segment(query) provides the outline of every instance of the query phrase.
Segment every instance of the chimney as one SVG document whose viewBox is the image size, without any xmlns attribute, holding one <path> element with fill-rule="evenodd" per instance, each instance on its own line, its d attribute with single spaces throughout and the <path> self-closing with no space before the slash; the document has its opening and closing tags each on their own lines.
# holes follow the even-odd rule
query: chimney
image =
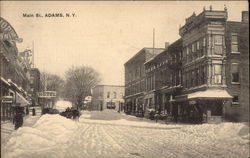
<svg viewBox="0 0 250 158">
<path fill-rule="evenodd" d="M 165 48 L 167 49 L 169 46 L 169 42 L 165 42 Z"/>
<path fill-rule="evenodd" d="M 244 22 L 248 23 L 249 21 L 249 14 L 248 16 L 249 12 L 250 11 L 242 11 L 242 22 Z"/>
</svg>

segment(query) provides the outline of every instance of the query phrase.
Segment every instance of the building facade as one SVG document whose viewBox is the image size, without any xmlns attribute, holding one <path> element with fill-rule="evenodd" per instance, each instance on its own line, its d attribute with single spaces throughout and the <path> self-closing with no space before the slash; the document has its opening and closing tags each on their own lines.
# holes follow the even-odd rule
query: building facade
<svg viewBox="0 0 250 158">
<path fill-rule="evenodd" d="M 16 45 L 16 42 L 20 42 L 20 39 L 12 26 L 4 19 L 0 18 L 0 36 L 1 58 L 1 115 L 1 120 L 10 119 L 13 117 L 16 107 L 21 107 L 22 109 L 26 108 L 31 103 L 30 84 L 30 64 L 28 59 L 30 55 L 26 52 L 19 52 Z"/>
<path fill-rule="evenodd" d="M 123 97 L 124 97 L 125 90 L 124 86 L 112 85 L 96 85 L 92 90 L 92 110 L 99 110 L 101 111 L 105 109 L 114 109 L 117 111 L 122 111 L 123 109 L 124 101 Z"/>
<path fill-rule="evenodd" d="M 172 113 L 173 109 L 170 102 L 174 96 L 180 93 L 182 76 L 181 69 L 182 44 L 182 40 L 180 39 L 170 45 L 167 42 L 165 45 L 165 49 L 163 52 L 144 63 L 145 67 L 146 75 L 146 87 L 144 99 L 144 103 L 145 107 L 144 112 L 147 118 L 149 111 L 155 111 L 159 113 L 169 114 Z"/>
<path fill-rule="evenodd" d="M 125 70 L 125 98 L 124 96 L 125 101 L 125 105 L 124 109 L 127 114 L 131 114 L 136 115 L 140 113 L 145 109 L 144 104 L 144 96 L 146 85 L 145 70 L 144 63 L 148 61 L 148 60 L 164 51 L 164 48 L 143 48 L 124 64 Z M 154 79 L 155 78 L 152 78 L 152 83 Z"/>
<path fill-rule="evenodd" d="M 216 11 L 211 9 L 209 10 L 205 10 L 197 16 L 194 14 L 186 20 L 185 25 L 179 30 L 181 38 L 183 39 L 183 57 L 182 62 L 183 66 L 182 70 L 183 78 L 183 94 L 175 98 L 175 106 L 178 106 L 179 111 L 178 115 L 184 119 L 193 115 L 207 115 L 206 121 L 220 120 L 224 112 L 225 105 L 231 97 L 226 90 L 226 77 L 225 73 L 226 59 L 225 30 L 225 28 L 227 17 L 227 10 L 221 11 Z"/>
<path fill-rule="evenodd" d="M 173 117 L 177 121 L 189 122 L 195 120 L 210 122 L 219 122 L 223 119 L 238 121 L 249 121 L 249 22 L 248 11 L 242 12 L 242 22 L 237 22 L 227 21 L 228 16 L 227 7 L 222 10 L 212 10 L 211 6 L 208 10 L 204 9 L 199 15 L 194 14 L 186 19 L 185 25 L 179 29 L 180 39 L 167 46 L 164 51 L 155 55 L 151 55 L 148 59 L 143 61 L 144 57 L 142 53 L 138 53 L 125 64 L 125 83 L 126 87 L 125 94 L 125 101 L 128 113 L 135 113 L 141 110 L 147 115 L 150 108 L 157 112 L 167 114 Z M 138 65 L 144 65 L 145 74 L 136 77 Z M 141 80 L 145 80 L 144 87 L 136 88 L 129 87 L 136 87 Z M 137 106 L 139 102 L 139 98 L 145 99 L 141 106 Z"/>
<path fill-rule="evenodd" d="M 249 15 L 249 11 L 242 11 L 242 21 L 238 22 L 232 21 L 227 21 L 226 24 L 226 37 L 225 35 L 226 41 L 225 40 L 226 48 L 226 53 L 227 58 L 226 65 L 226 81 L 227 89 L 229 93 L 232 97 L 232 104 L 226 107 L 226 119 L 234 121 L 249 121 Z"/>
</svg>

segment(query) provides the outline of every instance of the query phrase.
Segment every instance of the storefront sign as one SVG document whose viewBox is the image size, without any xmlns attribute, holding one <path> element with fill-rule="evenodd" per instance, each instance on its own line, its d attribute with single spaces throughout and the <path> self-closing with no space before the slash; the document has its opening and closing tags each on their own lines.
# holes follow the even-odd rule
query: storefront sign
<svg viewBox="0 0 250 158">
<path fill-rule="evenodd" d="M 18 40 L 16 41 L 20 40 L 22 40 L 18 38 L 18 36 L 12 26 L 4 19 L 0 17 L 0 40 Z"/>
<path fill-rule="evenodd" d="M 1 98 L 1 102 L 4 103 L 13 103 L 13 97 L 11 96 L 4 96 L 2 97 Z"/>
<path fill-rule="evenodd" d="M 190 101 L 189 100 L 189 104 L 194 105 L 192 104 L 196 104 L 196 101 L 194 100 Z"/>
<path fill-rule="evenodd" d="M 43 92 L 38 92 L 38 97 L 43 98 L 52 98 L 56 97 L 56 91 L 45 91 Z"/>
</svg>

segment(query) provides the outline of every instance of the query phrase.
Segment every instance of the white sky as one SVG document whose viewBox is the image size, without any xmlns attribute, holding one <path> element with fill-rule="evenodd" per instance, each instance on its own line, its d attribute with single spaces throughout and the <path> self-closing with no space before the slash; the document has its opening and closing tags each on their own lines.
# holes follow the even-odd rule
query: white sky
<svg viewBox="0 0 250 158">
<path fill-rule="evenodd" d="M 124 68 L 123 64 L 143 47 L 152 47 L 152 31 L 155 27 L 155 47 L 164 47 L 165 42 L 173 42 L 179 38 L 178 30 L 180 25 L 184 25 L 185 20 L 195 12 L 198 14 L 202 12 L 204 5 L 208 9 L 211 4 L 214 10 L 223 10 L 225 3 L 228 9 L 228 20 L 237 21 L 241 21 L 241 11 L 248 10 L 248 1 L 231 2 L 225 1 L 182 2 L 174 1 L 146 1 L 142 2 L 136 1 L 125 1 L 117 2 L 113 1 L 93 2 L 89 1 L 83 2 L 64 2 L 66 1 L 46 2 L 39 1 L 37 2 L 27 1 L 25 2 L 1 1 L 1 16 L 4 18 L 13 26 L 20 38 L 23 38 L 23 42 L 18 45 L 20 52 L 26 48 L 32 48 L 32 41 L 34 41 L 35 47 L 35 64 L 42 72 L 43 70 L 63 76 L 66 70 L 72 66 L 87 65 L 91 66 L 101 73 L 103 79 L 102 84 L 113 84 L 124 85 Z M 76 13 L 77 17 L 73 18 L 26 18 L 22 17 L 22 13 L 38 13 L 42 14 L 49 13 Z"/>
</svg>

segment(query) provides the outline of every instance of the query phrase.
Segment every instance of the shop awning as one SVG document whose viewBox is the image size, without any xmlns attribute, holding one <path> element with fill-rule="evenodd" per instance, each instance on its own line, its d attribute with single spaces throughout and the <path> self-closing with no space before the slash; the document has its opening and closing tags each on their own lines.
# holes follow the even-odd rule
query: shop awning
<svg viewBox="0 0 250 158">
<path fill-rule="evenodd" d="M 233 97 L 229 94 L 228 93 L 226 90 L 214 89 L 208 89 L 204 91 L 193 92 L 195 93 L 188 94 L 188 99 L 199 98 L 228 98 L 228 99 Z"/>
<path fill-rule="evenodd" d="M 1 78 L 1 82 L 9 87 L 11 86 L 9 82 L 2 77 Z M 2 85 L 2 84 L 1 83 L 1 85 Z"/>
<path fill-rule="evenodd" d="M 16 95 L 17 93 L 16 98 L 16 103 L 20 104 L 21 108 L 22 107 L 26 106 L 30 104 L 31 103 L 22 96 L 22 95 L 17 92 Z"/>
<path fill-rule="evenodd" d="M 232 97 L 226 90 L 220 89 L 209 89 L 202 91 L 198 91 L 193 93 L 177 96 L 175 97 L 176 101 L 181 101 L 197 99 L 231 99 Z"/>
</svg>

